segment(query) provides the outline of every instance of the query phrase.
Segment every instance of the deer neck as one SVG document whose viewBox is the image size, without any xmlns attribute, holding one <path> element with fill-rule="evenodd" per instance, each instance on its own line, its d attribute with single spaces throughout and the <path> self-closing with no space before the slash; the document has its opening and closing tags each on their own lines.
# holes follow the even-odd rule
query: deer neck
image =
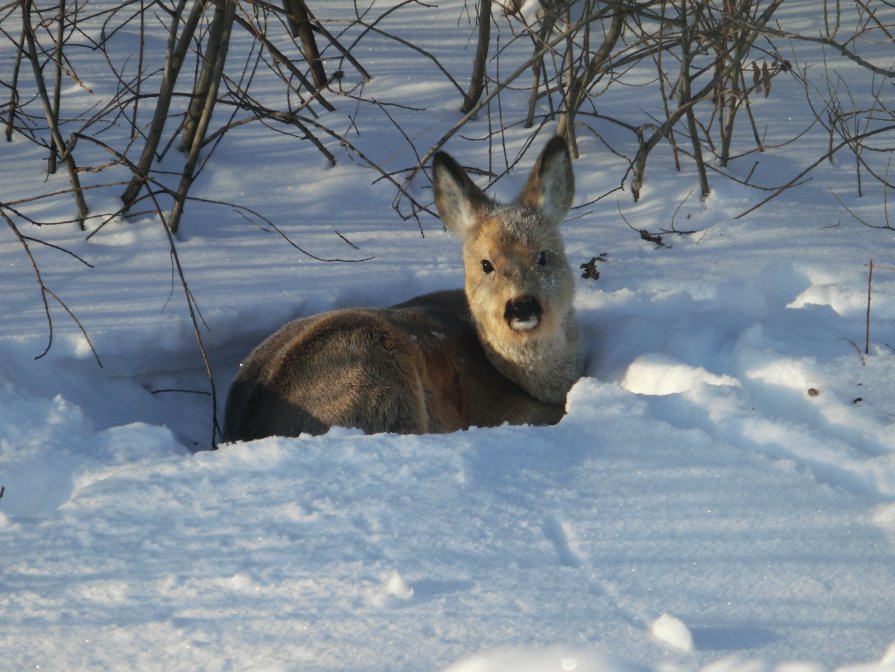
<svg viewBox="0 0 895 672">
<path fill-rule="evenodd" d="M 521 387 L 539 401 L 552 404 L 564 404 L 567 392 L 583 373 L 583 360 L 580 350 L 578 325 L 575 320 L 574 311 L 570 310 L 565 316 L 560 327 L 552 337 L 544 339 L 532 339 L 520 344 L 497 343 L 489 339 L 485 333 L 479 334 L 488 358 L 498 371 Z"/>
</svg>

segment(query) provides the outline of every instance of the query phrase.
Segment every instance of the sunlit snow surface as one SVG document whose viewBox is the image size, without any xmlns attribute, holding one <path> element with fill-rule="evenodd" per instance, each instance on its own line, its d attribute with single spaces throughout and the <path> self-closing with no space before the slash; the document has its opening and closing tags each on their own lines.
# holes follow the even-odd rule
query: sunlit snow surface
<svg viewBox="0 0 895 672">
<path fill-rule="evenodd" d="M 369 436 L 338 428 L 323 437 L 273 438 L 206 451 L 211 433 L 207 380 L 161 226 L 151 213 L 112 222 L 87 243 L 73 225 L 21 230 L 85 257 L 94 270 L 53 248 L 31 245 L 46 282 L 79 317 L 103 363 L 100 369 L 83 334 L 55 303 L 50 352 L 46 320 L 29 261 L 5 224 L 0 235 L 0 625 L 0 669 L 540 672 L 563 671 L 878 672 L 895 670 L 895 250 L 891 231 L 867 229 L 844 210 L 829 189 L 864 218 L 882 218 L 882 193 L 871 183 L 857 199 L 853 163 L 843 158 L 744 219 L 733 218 L 765 196 L 714 175 L 712 196 L 700 203 L 692 172 L 676 173 L 667 151 L 652 158 L 641 202 L 625 191 L 584 206 L 616 185 L 627 164 L 582 132 L 575 209 L 564 230 L 573 267 L 606 253 L 599 280 L 578 281 L 576 304 L 588 355 L 588 374 L 569 394 L 567 415 L 557 427 L 505 427 L 436 436 Z M 394 189 L 333 146 L 341 163 L 330 169 L 312 146 L 250 127 L 224 140 L 196 183 L 197 194 L 253 207 L 318 258 L 373 259 L 355 264 L 314 261 L 267 228 L 223 205 L 189 204 L 177 246 L 189 285 L 208 327 L 202 331 L 216 376 L 219 407 L 241 356 L 290 317 L 348 305 L 387 305 L 427 291 L 462 285 L 459 246 L 432 217 L 403 222 L 391 208 Z M 376 76 L 363 93 L 428 109 L 391 112 L 423 151 L 457 119 L 457 90 L 393 41 L 369 38 L 369 66 Z M 416 31 L 461 78 L 468 76 L 474 33 L 453 5 L 396 12 L 390 30 Z M 44 183 L 42 151 L 18 138 L 2 147 L 0 174 L 4 201 L 66 186 L 64 174 Z M 403 135 L 373 106 L 361 108 L 355 144 L 392 169 L 413 163 Z M 763 182 L 778 185 L 816 158 L 825 139 L 807 139 L 786 149 L 742 160 L 745 174 L 758 159 Z M 788 134 L 799 93 L 781 87 L 755 109 L 775 137 Z M 466 165 L 486 165 L 485 118 L 447 145 Z M 30 206 L 30 215 L 52 221 L 70 218 L 73 206 L 65 195 Z M 663 236 L 672 247 L 655 249 L 627 226 L 657 231 L 675 224 L 696 234 Z M 99 58 L 79 65 L 98 93 L 114 89 Z M 869 354 L 864 354 L 868 261 L 875 260 Z M 96 212 L 116 209 L 118 187 L 89 194 Z M 495 191 L 505 198 L 521 185 L 531 155 Z M 787 11 L 812 16 L 817 3 L 787 2 Z M 516 152 L 529 132 L 515 128 L 506 138 Z M 421 178 L 417 196 L 431 200 Z"/>
</svg>

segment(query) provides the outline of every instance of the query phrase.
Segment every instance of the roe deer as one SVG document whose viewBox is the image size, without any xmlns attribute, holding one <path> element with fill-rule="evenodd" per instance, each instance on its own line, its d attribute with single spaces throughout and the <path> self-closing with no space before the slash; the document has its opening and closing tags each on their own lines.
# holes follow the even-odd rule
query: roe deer
<svg viewBox="0 0 895 672">
<path fill-rule="evenodd" d="M 490 201 L 449 154 L 438 153 L 433 160 L 435 203 L 445 225 L 462 239 L 466 289 L 434 292 L 385 309 L 344 309 L 292 321 L 261 343 L 244 362 L 230 389 L 226 407 L 224 441 L 248 440 L 273 435 L 320 434 L 332 426 L 356 427 L 366 432 L 427 433 L 503 424 L 552 424 L 561 420 L 567 391 L 582 374 L 583 362 L 572 304 L 575 281 L 557 228 L 571 206 L 575 184 L 566 141 L 556 136 L 545 147 L 519 197 L 508 205 Z"/>
</svg>

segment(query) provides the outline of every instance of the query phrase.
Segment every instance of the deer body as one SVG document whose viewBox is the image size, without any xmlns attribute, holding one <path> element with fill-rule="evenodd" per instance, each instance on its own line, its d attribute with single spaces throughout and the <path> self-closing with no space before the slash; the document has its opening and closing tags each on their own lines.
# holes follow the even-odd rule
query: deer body
<svg viewBox="0 0 895 672">
<path fill-rule="evenodd" d="M 464 240 L 465 289 L 431 293 L 389 308 L 339 310 L 291 321 L 257 347 L 242 365 L 227 398 L 224 441 L 247 440 L 273 435 L 320 434 L 332 426 L 356 427 L 368 433 L 387 431 L 401 433 L 449 432 L 474 426 L 557 423 L 563 415 L 566 392 L 583 373 L 578 332 L 572 307 L 573 279 L 557 228 L 571 204 L 574 184 L 566 142 L 556 137 L 544 149 L 519 198 L 511 204 L 497 204 L 488 199 L 451 157 L 440 152 L 433 163 L 436 204 L 446 226 Z"/>
</svg>

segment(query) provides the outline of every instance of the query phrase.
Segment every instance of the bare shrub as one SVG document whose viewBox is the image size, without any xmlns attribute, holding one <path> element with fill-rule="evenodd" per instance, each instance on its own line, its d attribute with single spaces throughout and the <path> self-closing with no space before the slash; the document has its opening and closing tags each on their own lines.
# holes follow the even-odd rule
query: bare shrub
<svg viewBox="0 0 895 672">
<path fill-rule="evenodd" d="M 467 96 L 461 117 L 423 157 L 423 163 L 465 125 L 500 101 L 501 124 L 495 125 L 496 133 L 522 122 L 518 113 L 508 118 L 507 111 L 525 109 L 524 125 L 535 129 L 553 121 L 575 149 L 580 132 L 592 133 L 608 146 L 614 145 L 604 137 L 607 128 L 622 129 L 631 139 L 618 152 L 627 156 L 629 168 L 623 179 L 636 200 L 640 196 L 650 153 L 662 142 L 669 143 L 679 167 L 681 154 L 692 158 L 703 197 L 710 193 L 708 171 L 723 172 L 733 157 L 768 150 L 752 101 L 774 95 L 773 81 L 782 75 L 796 78 L 804 89 L 805 100 L 831 136 L 828 157 L 844 147 L 854 154 L 859 182 L 863 172 L 885 182 L 880 161 L 868 162 L 868 152 L 891 153 L 895 124 L 884 92 L 889 92 L 895 72 L 891 62 L 875 63 L 861 54 L 864 48 L 881 41 L 895 46 L 895 9 L 889 4 L 824 2 L 817 19 L 825 32 L 815 35 L 787 29 L 777 15 L 783 0 L 657 0 L 642 2 L 619 0 L 542 0 L 538 11 L 522 14 L 518 3 L 490 4 L 491 11 L 502 15 L 494 24 L 512 36 L 506 42 L 529 40 L 533 46 L 527 57 L 507 63 L 509 48 L 494 49 L 485 72 L 475 71 L 477 89 L 490 91 L 473 106 Z M 875 78 L 869 90 L 858 91 L 834 70 L 843 60 L 858 65 Z M 790 53 L 793 42 L 817 44 L 816 61 L 801 63 Z M 646 86 L 643 98 L 661 102 L 658 111 L 643 105 L 624 105 L 624 97 Z M 492 30 L 479 33 L 476 62 L 488 53 Z M 522 105 L 519 79 L 527 72 L 532 73 L 526 104 Z M 804 173 L 772 190 L 772 197 L 804 178 Z M 648 85 L 630 82 L 652 71 Z M 823 69 L 821 78 L 810 76 L 820 65 Z M 626 108 L 626 114 L 604 110 Z M 807 130 L 798 128 L 793 139 Z"/>
<path fill-rule="evenodd" d="M 125 0 L 115 3 L 62 0 L 41 7 L 32 0 L 12 0 L 0 8 L 0 37 L 10 58 L 0 80 L 6 94 L 0 112 L 6 139 L 23 138 L 43 148 L 48 174 L 63 166 L 68 182 L 32 196 L 0 195 L 0 217 L 31 263 L 48 318 L 54 301 L 77 323 L 77 318 L 43 280 L 30 250 L 45 243 L 33 231 L 47 225 L 78 225 L 91 237 L 116 218 L 148 212 L 163 225 L 202 356 L 204 325 L 177 258 L 177 235 L 197 177 L 215 156 L 220 140 L 248 125 L 260 125 L 290 142 L 309 143 L 332 165 L 337 149 L 395 187 L 394 205 L 401 219 L 418 221 L 433 208 L 410 187 L 413 179 L 440 148 L 475 119 L 490 151 L 488 174 L 496 180 L 521 160 L 540 128 L 556 126 L 576 153 L 583 137 L 592 138 L 628 164 L 617 185 L 639 199 L 657 146 L 669 148 L 679 169 L 692 169 L 704 197 L 716 179 L 734 179 L 764 193 L 749 212 L 810 177 L 812 171 L 841 152 L 853 160 L 855 192 L 864 194 L 868 181 L 892 188 L 888 167 L 895 149 L 895 113 L 891 97 L 895 67 L 880 45 L 895 46 L 895 7 L 889 2 L 823 0 L 812 29 L 789 27 L 782 0 L 557 0 L 460 3 L 475 48 L 460 75 L 419 35 L 390 33 L 389 21 L 403 12 L 428 8 L 419 0 L 380 3 L 374 0 L 333 22 L 316 18 L 307 0 Z M 353 54 L 372 39 L 397 45 L 457 92 L 457 117 L 436 135 L 408 132 L 389 110 L 424 113 L 401 100 L 384 102 L 364 95 L 370 75 Z M 780 185 L 759 185 L 752 175 L 730 168 L 737 158 L 777 151 L 817 127 L 826 132 L 827 148 Z M 354 139 L 356 111 L 377 109 L 413 157 L 411 165 L 385 167 Z M 811 128 L 793 129 L 791 137 L 767 140 L 760 103 L 795 81 L 804 98 L 785 102 L 811 108 Z M 91 94 L 89 104 L 63 92 L 65 83 L 90 90 L 78 71 L 85 58 L 102 59 L 115 89 Z M 73 214 L 67 222 L 38 220 L 36 204 L 61 197 L 72 198 Z M 121 206 L 111 213 L 90 210 L 91 192 L 120 194 Z M 530 128 L 522 148 L 509 153 L 508 130 Z M 262 221 L 265 216 L 235 202 L 225 206 Z M 147 49 L 147 40 L 164 36 L 164 49 Z M 341 131 L 331 126 L 333 118 L 346 120 Z"/>
</svg>

